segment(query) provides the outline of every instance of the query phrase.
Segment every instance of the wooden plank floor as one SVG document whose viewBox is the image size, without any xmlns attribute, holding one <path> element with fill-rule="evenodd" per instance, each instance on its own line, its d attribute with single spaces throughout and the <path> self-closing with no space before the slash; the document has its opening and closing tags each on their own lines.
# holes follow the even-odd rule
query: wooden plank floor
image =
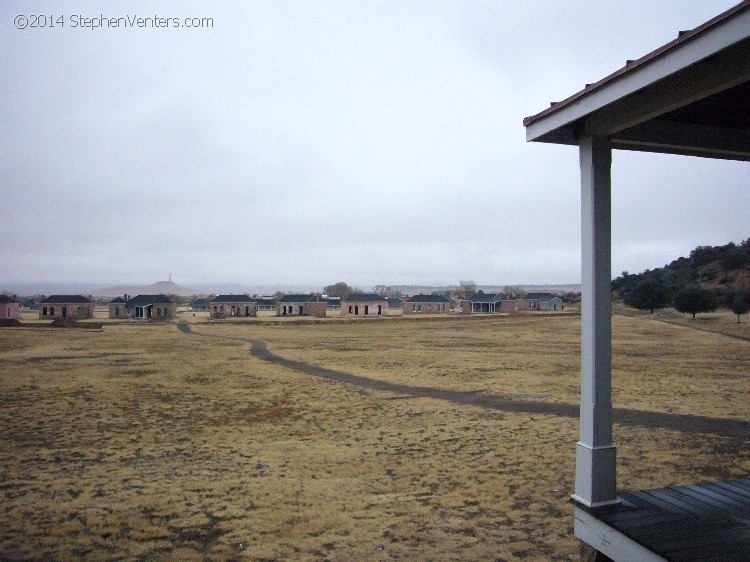
<svg viewBox="0 0 750 562">
<path fill-rule="evenodd" d="M 624 493 L 619 494 L 622 502 L 617 505 L 590 510 L 591 515 L 653 552 L 669 561 L 750 561 L 750 477 L 727 482 L 673 487 Z"/>
</svg>

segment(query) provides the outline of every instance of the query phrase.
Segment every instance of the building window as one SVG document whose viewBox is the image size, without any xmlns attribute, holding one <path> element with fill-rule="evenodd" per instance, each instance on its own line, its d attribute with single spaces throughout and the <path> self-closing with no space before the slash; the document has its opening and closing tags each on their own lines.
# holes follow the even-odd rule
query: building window
<svg viewBox="0 0 750 562">
<path fill-rule="evenodd" d="M 416 312 L 417 308 L 417 306 L 418 305 L 414 304 L 412 306 L 412 312 Z"/>
<path fill-rule="evenodd" d="M 420 312 L 422 311 L 422 306 L 423 305 L 419 304 L 417 306 L 417 311 Z"/>
<path fill-rule="evenodd" d="M 45 307 L 43 307 L 43 316 L 46 316 L 48 313 L 48 309 L 45 305 Z"/>
</svg>

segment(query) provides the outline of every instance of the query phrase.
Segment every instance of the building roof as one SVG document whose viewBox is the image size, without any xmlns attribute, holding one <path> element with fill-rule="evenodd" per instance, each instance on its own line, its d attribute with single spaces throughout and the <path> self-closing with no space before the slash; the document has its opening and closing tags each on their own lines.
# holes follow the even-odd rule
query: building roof
<svg viewBox="0 0 750 562">
<path fill-rule="evenodd" d="M 692 30 L 679 33 L 677 38 L 636 60 L 628 61 L 624 67 L 544 110 L 523 120 L 528 141 L 576 144 L 581 136 L 605 136 L 615 149 L 636 150 L 750 161 L 750 0 L 744 1 Z"/>
<path fill-rule="evenodd" d="M 124 298 L 119 296 L 114 299 L 108 302 L 110 303 L 107 304 L 125 304 L 126 302 Z"/>
<path fill-rule="evenodd" d="M 391 307 L 399 307 L 403 305 L 404 301 L 403 299 L 396 297 L 390 297 L 386 300 L 388 301 L 388 306 Z"/>
<path fill-rule="evenodd" d="M 81 295 L 52 295 L 38 302 L 41 304 L 89 304 L 92 302 L 89 299 Z"/>
<path fill-rule="evenodd" d="M 129 299 L 127 302 L 127 307 L 140 306 L 147 306 L 153 304 L 173 304 L 173 301 L 167 296 L 163 294 L 151 295 L 145 294 L 143 295 L 138 295 Z"/>
<path fill-rule="evenodd" d="M 556 297 L 559 298 L 559 296 L 551 293 L 541 292 L 539 293 L 527 293 L 524 298 L 528 300 L 539 300 L 544 302 L 549 301 Z"/>
<path fill-rule="evenodd" d="M 277 301 L 278 300 L 274 297 L 266 296 L 268 297 L 257 297 L 255 302 L 259 305 L 269 306 L 270 305 L 275 305 Z"/>
<path fill-rule="evenodd" d="M 436 295 L 432 294 L 428 295 L 424 294 L 417 294 L 419 295 L 414 295 L 407 298 L 406 302 L 412 303 L 425 302 L 431 302 L 446 303 L 451 302 L 449 299 L 441 295 Z"/>
<path fill-rule="evenodd" d="M 5 295 L 0 295 L 0 304 L 2 304 L 15 303 L 16 301 L 10 297 L 9 297 Z"/>
<path fill-rule="evenodd" d="M 350 295 L 348 298 L 342 299 L 346 302 L 387 302 L 386 298 L 381 296 L 374 293 L 358 293 Z"/>
<path fill-rule="evenodd" d="M 281 303 L 298 302 L 306 303 L 307 302 L 314 302 L 318 300 L 317 295 L 311 294 L 290 294 L 284 296 L 280 298 L 277 302 Z"/>
<path fill-rule="evenodd" d="M 476 294 L 468 299 L 463 299 L 475 303 L 487 303 L 498 302 L 503 300 L 503 294 L 486 294 L 480 291 Z"/>
<path fill-rule="evenodd" d="M 233 295 L 218 295 L 211 300 L 211 302 L 222 303 L 256 303 L 255 299 L 247 295 Z"/>
</svg>

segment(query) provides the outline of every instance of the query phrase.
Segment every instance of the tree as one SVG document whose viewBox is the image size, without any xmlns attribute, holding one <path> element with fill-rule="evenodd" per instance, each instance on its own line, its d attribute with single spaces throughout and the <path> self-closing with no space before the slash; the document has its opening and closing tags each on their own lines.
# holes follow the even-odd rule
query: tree
<svg viewBox="0 0 750 562">
<path fill-rule="evenodd" d="M 648 310 L 653 314 L 654 310 L 666 307 L 670 304 L 671 298 L 671 292 L 668 286 L 661 282 L 655 279 L 648 279 L 638 283 L 627 293 L 623 297 L 624 302 L 630 306 L 642 310 Z"/>
<path fill-rule="evenodd" d="M 506 285 L 503 289 L 503 293 L 506 298 L 511 300 L 514 299 L 521 299 L 526 295 L 526 291 L 521 286 L 517 285 Z"/>
<path fill-rule="evenodd" d="M 674 306 L 678 311 L 692 314 L 692 318 L 695 318 L 696 313 L 715 311 L 718 306 L 718 302 L 715 295 L 709 290 L 698 286 L 688 286 L 678 291 L 674 296 Z"/>
<path fill-rule="evenodd" d="M 464 299 L 468 299 L 476 295 L 477 291 L 477 284 L 472 280 L 460 280 L 459 285 L 456 289 L 456 292 L 460 298 Z"/>
<path fill-rule="evenodd" d="M 401 292 L 395 289 L 390 286 L 382 285 L 375 285 L 372 290 L 381 297 L 385 298 L 396 297 L 401 297 Z"/>
<path fill-rule="evenodd" d="M 323 294 L 334 297 L 339 297 L 343 299 L 350 297 L 354 293 L 362 291 L 355 287 L 350 287 L 347 283 L 343 282 L 338 282 L 332 285 L 327 286 L 323 288 Z"/>
<path fill-rule="evenodd" d="M 730 307 L 733 313 L 737 315 L 737 322 L 740 323 L 740 316 L 750 311 L 750 290 L 739 290 L 731 297 Z"/>
</svg>

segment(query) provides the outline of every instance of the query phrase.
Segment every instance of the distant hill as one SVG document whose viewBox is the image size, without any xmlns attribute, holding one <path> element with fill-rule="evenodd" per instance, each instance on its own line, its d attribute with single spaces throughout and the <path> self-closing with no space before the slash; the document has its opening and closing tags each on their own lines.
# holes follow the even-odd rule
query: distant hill
<svg viewBox="0 0 750 562">
<path fill-rule="evenodd" d="M 545 292 L 557 294 L 576 293 L 581 293 L 581 288 L 580 284 L 566 284 L 562 285 L 519 285 L 526 293 L 541 292 Z M 430 294 L 434 292 L 439 292 L 448 291 L 456 289 L 456 285 L 444 286 L 420 285 L 392 285 L 392 289 L 408 295 L 421 294 Z M 502 293 L 506 285 L 477 285 L 477 289 L 489 293 Z"/>
<path fill-rule="evenodd" d="M 190 296 L 195 295 L 198 291 L 187 287 L 181 286 L 171 281 L 161 281 L 148 285 L 124 285 L 112 287 L 106 287 L 95 290 L 92 294 L 96 297 L 112 297 L 121 296 L 125 294 L 133 295 L 144 294 L 161 294 L 183 296 Z"/>
<path fill-rule="evenodd" d="M 727 294 L 750 287 L 750 238 L 738 244 L 731 242 L 723 246 L 699 246 L 692 251 L 688 257 L 681 257 L 662 267 L 636 274 L 624 272 L 612 282 L 612 288 L 615 298 L 622 298 L 639 283 L 646 280 L 658 280 L 675 291 L 690 285 L 697 285 L 713 291 L 722 302 Z"/>
</svg>

